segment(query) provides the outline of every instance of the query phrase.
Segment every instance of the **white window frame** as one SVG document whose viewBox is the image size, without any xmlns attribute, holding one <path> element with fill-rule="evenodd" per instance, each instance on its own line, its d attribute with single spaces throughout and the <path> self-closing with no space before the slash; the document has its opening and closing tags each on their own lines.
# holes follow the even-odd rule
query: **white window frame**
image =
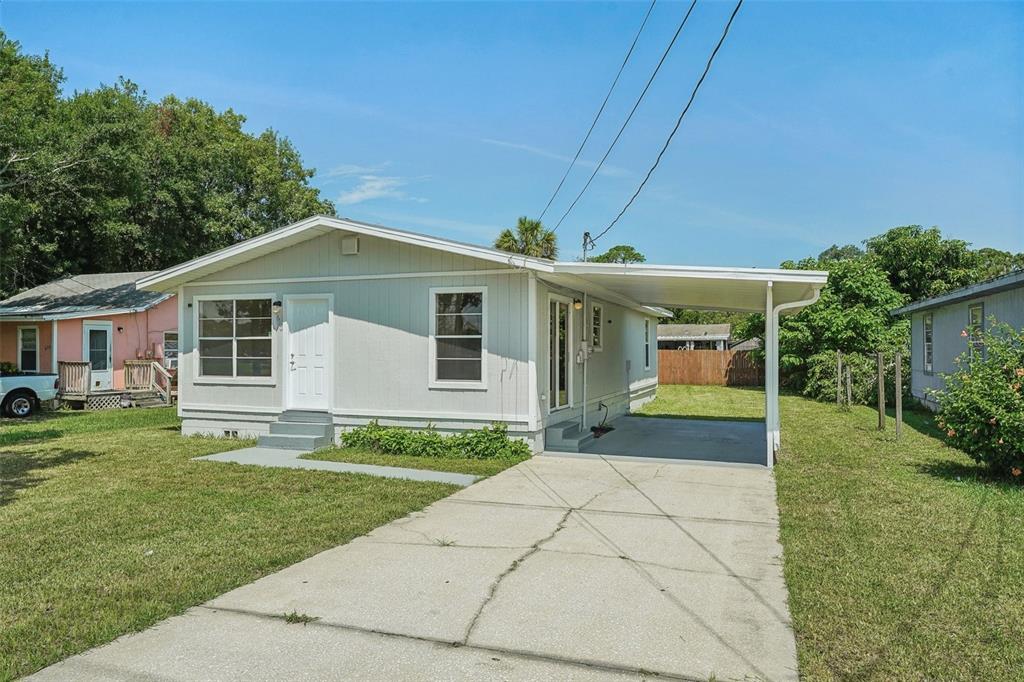
<svg viewBox="0 0 1024 682">
<path fill-rule="evenodd" d="M 595 351 L 599 352 L 603 351 L 603 340 L 604 336 L 603 329 L 603 305 L 599 304 L 592 304 L 589 318 L 591 346 Z M 594 324 L 594 318 L 595 312 L 597 315 L 597 325 Z M 594 333 L 596 327 L 597 331 L 597 337 L 595 338 Z"/>
<path fill-rule="evenodd" d="M 985 357 L 985 350 L 983 333 L 985 329 L 984 302 L 973 303 L 968 305 L 968 346 L 971 357 L 980 350 L 982 359 Z M 976 329 L 972 318 L 974 310 L 980 310 L 978 323 Z"/>
<path fill-rule="evenodd" d="M 650 357 L 651 359 L 650 348 L 650 318 L 644 318 L 644 358 L 645 362 L 644 367 L 645 370 L 650 370 L 651 366 Z"/>
<path fill-rule="evenodd" d="M 487 360 L 488 354 L 488 302 L 487 285 L 467 285 L 465 286 L 433 287 L 429 288 L 428 382 L 428 389 L 461 390 L 486 390 L 488 386 Z M 437 378 L 437 361 L 436 352 L 437 310 L 436 299 L 438 294 L 451 294 L 454 293 L 479 293 L 481 297 L 481 359 L 481 380 L 441 380 Z M 464 337 L 444 335 L 441 338 L 478 338 L 474 335 Z"/>
<path fill-rule="evenodd" d="M 181 338 L 180 333 L 176 330 L 166 330 L 162 332 L 163 360 L 163 366 L 167 369 L 177 369 L 179 364 L 179 360 L 181 352 Z M 169 364 L 171 359 L 167 355 L 167 338 L 168 334 L 172 334 L 176 336 L 176 349 L 174 350 L 173 365 Z"/>
<path fill-rule="evenodd" d="M 41 350 L 41 341 L 39 327 L 38 325 L 19 325 L 17 328 L 17 364 L 19 372 L 24 372 L 40 374 Z M 23 350 L 22 339 L 22 331 L 26 329 L 34 329 L 36 338 L 35 359 L 35 370 L 24 370 L 22 364 L 22 354 Z"/>
<path fill-rule="evenodd" d="M 922 320 L 923 367 L 923 371 L 927 373 L 932 373 L 934 364 L 934 322 L 933 313 L 924 313 Z"/>
<path fill-rule="evenodd" d="M 197 384 L 259 385 L 276 385 L 278 378 L 278 325 L 273 312 L 273 302 L 278 299 L 276 293 L 257 292 L 259 293 L 240 293 L 208 295 L 196 295 L 192 297 L 192 336 L 194 340 L 191 351 L 193 382 Z M 271 317 L 271 377 L 205 376 L 201 375 L 201 366 L 199 345 L 200 335 L 199 325 L 200 301 L 236 300 L 270 299 L 272 308 Z M 234 346 L 236 340 L 233 336 L 233 370 L 237 361 L 237 351 Z M 179 364 L 182 353 L 180 349 L 181 337 L 179 329 Z"/>
</svg>

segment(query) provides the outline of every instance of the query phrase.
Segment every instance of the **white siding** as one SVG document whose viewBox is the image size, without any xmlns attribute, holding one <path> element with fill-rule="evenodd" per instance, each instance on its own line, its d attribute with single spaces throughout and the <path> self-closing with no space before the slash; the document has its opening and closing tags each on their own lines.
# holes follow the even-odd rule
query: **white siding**
<svg viewBox="0 0 1024 682">
<path fill-rule="evenodd" d="M 341 232 L 329 233 L 214 274 L 184 286 L 181 303 L 180 348 L 180 412 L 185 433 L 265 434 L 269 423 L 285 408 L 285 341 L 279 320 L 275 321 L 274 342 L 275 381 L 265 385 L 197 382 L 193 373 L 196 360 L 193 304 L 195 296 L 268 294 L 286 303 L 286 295 L 328 293 L 334 296 L 332 414 L 339 430 L 377 418 L 383 423 L 420 427 L 431 424 L 442 430 L 474 429 L 494 421 L 508 422 L 510 431 L 526 438 L 538 449 L 543 443 L 538 434 L 548 424 L 581 416 L 584 368 L 574 358 L 589 318 L 586 311 L 573 311 L 572 406 L 549 416 L 547 394 L 549 383 L 548 298 L 551 292 L 582 299 L 582 293 L 550 286 L 531 273 L 453 254 L 362 236 L 359 255 L 341 255 Z M 603 305 L 603 351 L 592 353 L 588 367 L 587 405 L 589 424 L 599 421 L 598 403 L 607 404 L 612 418 L 653 397 L 657 385 L 656 318 L 591 296 L 588 301 Z M 487 286 L 487 389 L 429 388 L 429 299 L 431 287 Z M 644 318 L 651 320 L 651 368 L 644 368 Z M 536 371 L 531 378 L 531 345 Z M 536 312 L 531 324 L 531 301 Z"/>
<path fill-rule="evenodd" d="M 607 404 L 611 418 L 623 414 L 654 397 L 657 385 L 656 317 L 648 317 L 636 311 L 589 295 L 586 307 L 596 303 L 603 307 L 603 349 L 590 354 L 587 370 L 587 397 L 588 424 L 594 425 L 604 416 L 604 410 L 599 410 L 599 403 Z M 537 288 L 538 323 L 537 328 L 538 370 L 537 390 L 543 424 L 548 425 L 580 418 L 583 398 L 583 365 L 575 362 L 575 350 L 583 337 L 585 325 L 590 324 L 586 309 L 572 312 L 573 339 L 574 343 L 572 369 L 572 401 L 569 408 L 550 412 L 548 398 L 550 382 L 550 354 L 548 309 L 549 295 L 554 294 L 582 300 L 583 293 L 539 282 Z M 644 367 L 644 318 L 651 320 L 651 344 L 650 369 Z"/>
<path fill-rule="evenodd" d="M 340 234 L 327 235 L 212 275 L 213 286 L 200 280 L 184 287 L 185 306 L 197 295 L 271 293 L 280 301 L 287 294 L 331 293 L 334 297 L 334 403 L 332 407 L 338 426 L 362 423 L 372 418 L 412 425 L 436 424 L 440 428 L 474 428 L 493 421 L 508 421 L 511 430 L 524 431 L 528 417 L 527 274 L 510 268 L 498 275 L 494 264 L 445 253 L 361 236 L 360 255 L 341 256 Z M 432 286 L 488 286 L 487 389 L 483 390 L 428 389 L 429 353 L 429 291 Z M 181 410 L 187 429 L 219 432 L 205 422 L 215 414 L 214 425 L 221 423 L 224 413 L 236 413 L 266 423 L 284 408 L 283 378 L 288 366 L 283 357 L 283 335 L 278 324 L 274 333 L 277 380 L 273 385 L 239 386 L 227 381 L 219 385 L 194 382 L 195 343 L 192 308 L 186 308 L 181 328 Z M 446 272 L 484 271 L 480 274 L 434 274 L 412 277 L 360 279 L 308 282 L 287 281 L 294 278 L 371 276 L 404 273 L 433 273 Z M 238 280 L 248 283 L 220 284 Z M 261 433 L 252 427 L 245 432 Z"/>
</svg>

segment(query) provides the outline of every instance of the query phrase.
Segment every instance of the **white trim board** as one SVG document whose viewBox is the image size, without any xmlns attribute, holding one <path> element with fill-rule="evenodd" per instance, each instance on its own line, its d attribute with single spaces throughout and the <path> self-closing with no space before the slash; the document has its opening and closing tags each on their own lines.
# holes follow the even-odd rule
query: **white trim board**
<svg viewBox="0 0 1024 682">
<path fill-rule="evenodd" d="M 307 283 L 404 279 L 430 278 L 437 277 L 459 277 L 506 275 L 516 275 L 525 274 L 525 271 L 505 268 L 506 269 L 486 269 L 474 270 L 410 272 L 354 275 L 324 276 L 237 280 L 195 281 L 182 286 L 187 287 L 222 286 L 243 285 L 273 285 L 289 283 Z"/>
</svg>

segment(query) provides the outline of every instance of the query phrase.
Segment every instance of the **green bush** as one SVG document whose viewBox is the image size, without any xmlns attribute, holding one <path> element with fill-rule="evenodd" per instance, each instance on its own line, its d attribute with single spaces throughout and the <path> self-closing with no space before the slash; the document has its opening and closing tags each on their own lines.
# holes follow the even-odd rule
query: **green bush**
<svg viewBox="0 0 1024 682">
<path fill-rule="evenodd" d="M 877 405 L 877 361 L 875 356 L 855 353 L 844 353 L 842 357 L 844 366 L 842 384 L 843 399 L 845 400 L 845 366 L 849 365 L 851 377 L 851 395 L 853 404 Z M 836 351 L 825 351 L 812 356 L 806 361 L 807 371 L 802 392 L 807 397 L 824 402 L 834 402 L 836 398 Z M 884 371 L 886 403 L 893 406 L 895 398 L 895 370 L 894 353 L 886 353 Z M 909 357 L 905 355 L 903 365 L 903 392 L 904 404 L 909 406 L 913 401 L 910 391 L 910 376 Z"/>
<path fill-rule="evenodd" d="M 488 427 L 447 436 L 442 435 L 431 427 L 423 430 L 413 430 L 396 427 L 384 427 L 374 420 L 364 426 L 355 428 L 341 435 L 342 443 L 348 447 L 358 447 L 377 451 L 385 454 L 408 455 L 443 458 L 496 459 L 525 457 L 530 455 L 530 448 L 525 442 L 510 438 L 505 423 L 495 423 Z"/>
<path fill-rule="evenodd" d="M 18 374 L 18 368 L 16 364 L 10 362 L 2 361 L 0 364 L 0 376 L 14 375 Z"/>
<path fill-rule="evenodd" d="M 958 358 L 956 372 L 943 376 L 946 389 L 932 393 L 940 407 L 937 424 L 942 428 L 949 443 L 965 452 L 978 462 L 985 464 L 997 471 L 1020 476 L 1024 466 L 1024 333 L 1005 325 L 997 325 L 983 334 L 985 352 L 965 353 Z"/>
</svg>

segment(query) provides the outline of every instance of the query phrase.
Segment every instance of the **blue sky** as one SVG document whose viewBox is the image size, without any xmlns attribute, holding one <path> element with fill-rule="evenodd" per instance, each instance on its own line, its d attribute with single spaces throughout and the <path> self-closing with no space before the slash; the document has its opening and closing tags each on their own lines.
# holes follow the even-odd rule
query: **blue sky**
<svg viewBox="0 0 1024 682">
<path fill-rule="evenodd" d="M 68 92 L 129 76 L 156 99 L 168 93 L 196 97 L 245 114 L 252 132 L 271 126 L 288 136 L 317 173 L 314 182 L 345 216 L 485 244 L 520 215 L 538 215 L 583 136 L 644 14 L 647 3 L 325 3 L 39 4 L 6 0 L 0 4 L 0 26 L 29 52 L 47 51 L 66 72 Z M 1024 3 L 747 2 L 663 163 L 631 210 L 600 244 L 633 243 L 651 262 L 769 266 L 909 223 L 940 226 L 945 233 L 984 246 L 1024 251 Z M 576 257 L 582 230 L 600 231 L 625 203 L 662 145 L 733 5 L 701 1 L 631 125 L 594 183 L 558 232 L 563 257 Z M 587 177 L 624 118 L 687 6 L 660 0 L 592 140 L 545 221 L 552 225 Z"/>
</svg>

